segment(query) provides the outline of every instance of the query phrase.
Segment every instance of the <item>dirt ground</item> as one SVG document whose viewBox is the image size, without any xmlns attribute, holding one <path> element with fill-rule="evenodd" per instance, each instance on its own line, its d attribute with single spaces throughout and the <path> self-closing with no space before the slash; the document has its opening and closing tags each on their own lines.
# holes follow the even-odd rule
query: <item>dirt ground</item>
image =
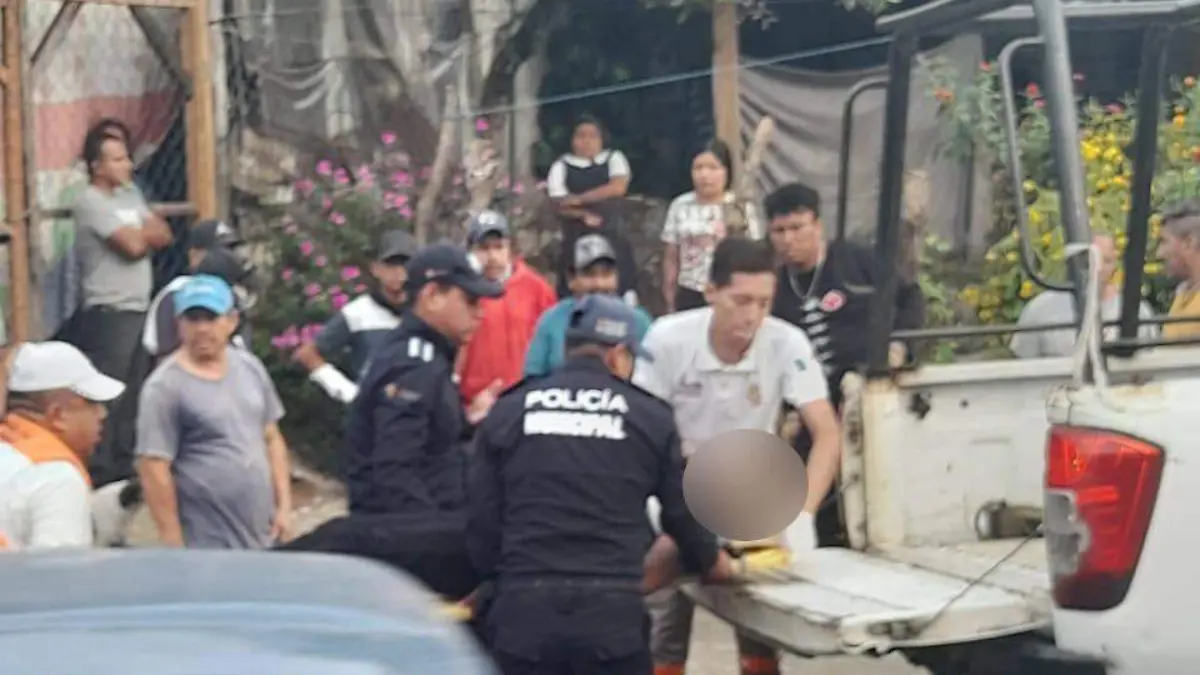
<svg viewBox="0 0 1200 675">
<path fill-rule="evenodd" d="M 704 611 L 697 611 L 688 675 L 736 675 L 738 671 L 736 651 L 731 630 L 728 625 Z M 877 659 L 852 657 L 812 660 L 787 657 L 783 665 L 784 675 L 916 675 L 927 672 L 911 666 L 898 657 Z M 345 512 L 345 501 L 336 488 L 327 485 L 322 488 L 307 486 L 297 486 L 296 495 L 296 520 L 297 534 L 309 531 L 318 525 Z M 153 526 L 144 509 L 134 521 L 129 532 L 129 542 L 133 545 L 152 545 L 155 540 Z"/>
</svg>

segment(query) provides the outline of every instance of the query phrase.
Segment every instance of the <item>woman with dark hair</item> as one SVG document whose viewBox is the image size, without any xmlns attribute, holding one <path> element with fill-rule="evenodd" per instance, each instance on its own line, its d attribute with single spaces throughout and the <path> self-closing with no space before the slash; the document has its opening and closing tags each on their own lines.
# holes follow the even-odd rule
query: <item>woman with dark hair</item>
<svg viewBox="0 0 1200 675">
<path fill-rule="evenodd" d="M 708 284 L 713 252 L 718 244 L 727 234 L 727 214 L 738 202 L 729 187 L 732 181 L 732 157 L 729 148 L 722 140 L 713 139 L 692 158 L 691 176 L 694 189 L 677 197 L 669 207 L 661 237 L 665 245 L 663 260 L 663 291 L 669 312 L 700 308 L 706 304 L 704 293 Z M 747 238 L 760 239 L 762 230 L 751 204 L 746 203 L 743 207 Z"/>
<path fill-rule="evenodd" d="M 619 150 L 605 148 L 605 133 L 599 121 L 585 114 L 575 123 L 570 152 L 558 158 L 550 168 L 547 178 L 548 196 L 556 202 L 562 221 L 562 245 L 558 268 L 557 292 L 560 299 L 572 296 L 568 284 L 568 272 L 573 260 L 575 241 L 585 234 L 603 234 L 613 246 L 618 255 L 619 292 L 629 300 L 637 300 L 628 293 L 636 289 L 636 270 L 629 244 L 619 233 L 620 207 L 619 200 L 626 195 L 631 175 L 629 163 Z"/>
</svg>

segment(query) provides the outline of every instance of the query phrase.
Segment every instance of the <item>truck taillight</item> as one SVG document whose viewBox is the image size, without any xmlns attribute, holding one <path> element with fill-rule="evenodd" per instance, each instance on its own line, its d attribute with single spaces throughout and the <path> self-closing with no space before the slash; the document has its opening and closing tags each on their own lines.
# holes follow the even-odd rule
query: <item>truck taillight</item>
<svg viewBox="0 0 1200 675">
<path fill-rule="evenodd" d="M 1163 468 L 1164 454 L 1161 448 L 1142 440 L 1103 430 L 1054 425 L 1048 434 L 1044 528 L 1051 569 L 1055 603 L 1065 609 L 1098 611 L 1113 608 L 1122 602 L 1133 579 L 1155 504 Z"/>
</svg>

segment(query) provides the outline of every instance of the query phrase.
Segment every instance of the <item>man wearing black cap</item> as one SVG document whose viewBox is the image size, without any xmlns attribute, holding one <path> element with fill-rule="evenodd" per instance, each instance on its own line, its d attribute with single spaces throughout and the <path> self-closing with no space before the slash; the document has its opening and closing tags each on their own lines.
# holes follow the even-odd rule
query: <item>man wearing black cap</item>
<svg viewBox="0 0 1200 675">
<path fill-rule="evenodd" d="M 464 453 L 459 444 L 486 413 L 495 396 L 487 389 L 464 412 L 453 371 L 458 348 L 471 337 L 480 322 L 480 299 L 502 296 L 503 287 L 482 277 L 477 260 L 458 247 L 438 244 L 421 249 L 409 263 L 407 290 L 412 301 L 397 330 L 392 331 L 374 354 L 351 406 L 347 434 L 347 482 L 351 513 L 424 513 L 459 510 L 464 505 Z"/>
<path fill-rule="evenodd" d="M 355 381 L 365 373 L 371 356 L 399 324 L 405 308 L 407 274 L 405 266 L 416 253 L 418 248 L 415 239 L 404 230 L 392 230 L 383 235 L 370 271 L 373 280 L 367 292 L 346 304 L 324 325 L 314 342 L 302 345 L 292 357 L 309 371 L 311 380 L 337 401 L 348 404 L 358 392 Z M 348 351 L 353 380 L 349 378 L 328 361 Z"/>
<path fill-rule="evenodd" d="M 568 272 L 569 284 L 573 296 L 562 300 L 543 314 L 539 319 L 525 355 L 524 372 L 526 376 L 546 375 L 559 366 L 564 360 L 565 335 L 571 314 L 580 298 L 590 294 L 601 294 L 615 296 L 620 288 L 618 256 L 611 244 L 602 234 L 588 234 L 577 239 L 573 249 L 574 257 Z M 642 309 L 638 307 L 635 311 L 637 318 L 636 333 L 640 340 L 649 329 L 653 319 Z"/>
<path fill-rule="evenodd" d="M 188 248 L 187 252 L 189 272 L 194 274 L 196 269 L 208 251 L 218 249 L 235 250 L 244 245 L 244 241 L 236 230 L 221 220 L 209 219 L 200 222 L 191 227 L 188 232 L 187 239 Z"/>
<path fill-rule="evenodd" d="M 594 295 L 583 298 L 570 313 L 565 364 L 549 376 L 528 379 L 502 395 L 479 429 L 470 473 L 467 548 L 476 570 L 489 589 L 477 609 L 494 659 L 504 675 L 573 672 L 601 674 L 650 673 L 649 625 L 643 597 L 644 559 L 653 537 L 645 515 L 645 497 L 655 495 L 663 502 L 664 526 L 677 544 L 686 568 L 718 582 L 732 577 L 730 558 L 718 549 L 716 539 L 693 519 L 683 499 L 681 445 L 671 409 L 662 401 L 629 383 L 636 357 L 641 354 L 637 314 L 618 298 Z"/>
</svg>

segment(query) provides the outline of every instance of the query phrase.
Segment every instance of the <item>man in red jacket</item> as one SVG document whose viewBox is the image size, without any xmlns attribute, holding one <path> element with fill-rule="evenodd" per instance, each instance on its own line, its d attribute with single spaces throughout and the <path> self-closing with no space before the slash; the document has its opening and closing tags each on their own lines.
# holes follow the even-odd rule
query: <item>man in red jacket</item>
<svg viewBox="0 0 1200 675">
<path fill-rule="evenodd" d="M 459 352 L 457 364 L 461 396 L 468 402 L 489 388 L 495 393 L 521 379 L 526 351 L 541 313 L 556 303 L 557 296 L 548 282 L 513 254 L 509 224 L 504 214 L 486 209 L 471 218 L 467 226 L 467 245 L 487 279 L 504 283 L 504 296 L 494 299 L 482 298 L 483 318 L 473 337 Z"/>
</svg>

